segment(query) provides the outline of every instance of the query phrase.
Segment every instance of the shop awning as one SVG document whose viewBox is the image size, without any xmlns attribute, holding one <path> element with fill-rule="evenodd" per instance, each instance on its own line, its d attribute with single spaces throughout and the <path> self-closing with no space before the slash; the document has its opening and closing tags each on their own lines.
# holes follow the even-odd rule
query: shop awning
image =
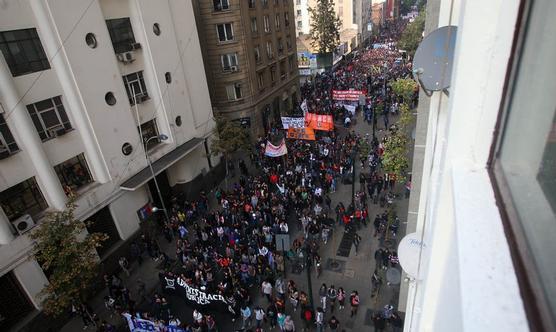
<svg viewBox="0 0 556 332">
<path fill-rule="evenodd" d="M 203 138 L 193 138 L 160 158 L 152 163 L 154 174 L 157 175 L 171 166 L 196 148 L 205 141 Z M 122 190 L 133 191 L 139 188 L 152 179 L 152 172 L 148 166 L 121 184 L 120 187 Z"/>
</svg>

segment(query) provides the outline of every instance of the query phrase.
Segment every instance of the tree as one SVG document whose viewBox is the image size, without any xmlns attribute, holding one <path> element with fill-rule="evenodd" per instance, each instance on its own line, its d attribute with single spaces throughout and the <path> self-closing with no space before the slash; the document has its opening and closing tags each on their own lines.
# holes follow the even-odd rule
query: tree
<svg viewBox="0 0 556 332">
<path fill-rule="evenodd" d="M 215 119 L 216 125 L 217 137 L 212 141 L 211 148 L 211 153 L 214 155 L 224 154 L 226 171 L 226 185 L 227 187 L 228 164 L 228 158 L 234 153 L 240 151 L 245 151 L 250 150 L 250 145 L 249 134 L 246 129 L 242 127 L 238 122 L 231 121 L 221 116 L 220 116 Z"/>
<path fill-rule="evenodd" d="M 411 12 L 413 6 L 415 5 L 416 1 L 417 0 L 401 0 L 400 3 L 400 14 L 403 15 L 401 16 L 406 15 Z"/>
<path fill-rule="evenodd" d="M 333 52 L 339 44 L 340 40 L 340 35 L 341 21 L 336 15 L 334 9 L 334 4 L 332 0 L 318 0 L 316 8 L 309 8 L 311 22 L 310 27 L 311 25 L 310 35 L 312 40 L 311 42 L 311 46 L 318 49 L 320 54 Z"/>
<path fill-rule="evenodd" d="M 408 139 L 406 135 L 400 130 L 396 130 L 384 139 L 384 149 L 382 162 L 384 173 L 395 174 L 398 183 L 404 182 L 407 169 L 409 166 L 409 160 L 407 155 Z"/>
<path fill-rule="evenodd" d="M 422 35 L 424 30 L 425 24 L 425 11 L 421 11 L 414 21 L 408 24 L 402 34 L 398 43 L 398 48 L 402 50 L 406 50 L 410 56 L 414 57 L 413 56 L 422 39 Z"/>
<path fill-rule="evenodd" d="M 404 103 L 409 105 L 417 88 L 417 84 L 414 79 L 409 78 L 407 79 L 398 79 L 391 83 L 392 90 L 397 96 L 402 98 Z"/>
<path fill-rule="evenodd" d="M 33 254 L 44 270 L 50 272 L 48 285 L 40 292 L 39 296 L 42 300 L 43 310 L 47 315 L 58 316 L 68 310 L 74 301 L 83 301 L 89 288 L 98 275 L 99 267 L 99 258 L 95 249 L 101 246 L 102 242 L 109 237 L 103 233 L 91 233 L 83 235 L 86 225 L 75 218 L 74 213 L 76 206 L 72 197 L 63 211 L 50 212 L 37 228 L 29 235 L 34 242 Z"/>
</svg>

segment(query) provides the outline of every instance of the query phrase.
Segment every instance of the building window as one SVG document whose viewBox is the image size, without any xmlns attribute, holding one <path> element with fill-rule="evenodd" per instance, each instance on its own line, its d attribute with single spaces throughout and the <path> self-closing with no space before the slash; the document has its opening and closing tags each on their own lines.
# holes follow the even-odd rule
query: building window
<svg viewBox="0 0 556 332">
<path fill-rule="evenodd" d="M 255 46 L 254 49 L 254 53 L 255 61 L 256 63 L 260 63 L 261 59 L 262 61 L 260 54 L 260 50 L 259 46 Z"/>
<path fill-rule="evenodd" d="M 269 17 L 270 16 L 266 15 L 263 17 L 264 31 L 267 33 L 271 32 L 270 26 Z"/>
<path fill-rule="evenodd" d="M 280 62 L 280 72 L 281 80 L 285 80 L 287 76 L 286 69 L 286 61 L 284 60 Z"/>
<path fill-rule="evenodd" d="M 274 56 L 273 52 L 272 43 L 271 41 L 267 41 L 266 46 L 267 51 L 267 55 L 268 59 L 272 59 Z"/>
<path fill-rule="evenodd" d="M 556 31 L 556 22 L 552 20 L 545 20 L 546 14 L 553 11 L 554 6 L 551 0 L 527 1 L 530 10 L 522 12 L 523 17 L 516 33 L 518 39 L 513 42 L 516 47 L 512 62 L 507 67 L 512 69 L 507 73 L 507 93 L 502 103 L 503 114 L 499 118 L 500 131 L 495 143 L 491 172 L 501 200 L 497 205 L 506 213 L 508 225 L 506 229 L 516 260 L 522 268 L 516 270 L 519 283 L 524 293 L 524 306 L 540 309 L 529 314 L 539 330 L 553 330 L 556 315 L 556 284 L 553 279 L 556 274 L 556 265 L 553 254 L 556 249 L 554 238 L 556 231 L 556 150 L 556 95 L 545 91 L 555 91 L 556 83 L 550 69 L 553 65 L 553 60 L 556 56 L 556 39 L 545 37 L 548 31 Z"/>
<path fill-rule="evenodd" d="M 263 6 L 263 7 L 267 7 L 268 5 L 268 0 L 261 0 L 261 2 Z"/>
<path fill-rule="evenodd" d="M 237 71 L 238 69 L 238 62 L 237 53 L 229 53 L 231 54 L 227 54 L 221 55 L 221 59 L 222 67 L 223 71 L 227 72 L 230 71 Z"/>
<path fill-rule="evenodd" d="M 302 15 L 302 11 L 301 10 L 297 10 L 296 13 L 296 14 L 298 17 Z"/>
<path fill-rule="evenodd" d="M 293 73 L 295 66 L 295 59 L 294 55 L 290 55 L 289 58 L 289 69 L 290 73 Z"/>
<path fill-rule="evenodd" d="M 276 80 L 276 65 L 274 65 L 270 67 L 271 78 L 271 82 L 274 83 Z"/>
<path fill-rule="evenodd" d="M 5 59 L 12 74 L 15 77 L 43 70 L 50 69 L 49 62 L 44 51 L 39 37 L 35 28 L 24 29 L 0 32 L 0 49 L 3 54 Z"/>
<path fill-rule="evenodd" d="M 129 100 L 131 105 L 135 105 L 135 102 L 140 103 L 148 99 L 149 99 L 145 83 L 143 76 L 143 70 L 138 72 L 133 73 L 123 76 L 123 80 Z"/>
<path fill-rule="evenodd" d="M 274 0 L 274 5 L 277 6 L 279 5 L 279 0 Z"/>
<path fill-rule="evenodd" d="M 275 26 L 276 30 L 280 30 L 281 26 L 281 16 L 279 13 L 275 15 Z"/>
<path fill-rule="evenodd" d="M 157 145 L 161 142 L 160 139 L 152 139 L 149 141 L 150 138 L 159 136 L 159 133 L 156 121 L 156 119 L 152 119 L 152 120 L 146 122 L 140 125 L 140 134 L 142 137 L 142 143 L 145 144 L 148 140 L 149 142 L 147 146 L 146 145 L 147 150 L 149 150 Z"/>
<path fill-rule="evenodd" d="M 257 34 L 258 32 L 258 28 L 257 19 L 256 17 L 252 17 L 251 20 L 251 30 L 253 34 Z"/>
<path fill-rule="evenodd" d="M 240 99 L 244 96 L 242 96 L 242 90 L 241 85 L 240 83 L 236 83 L 231 85 L 226 86 L 226 90 L 228 99 L 229 100 L 231 101 Z"/>
<path fill-rule="evenodd" d="M 284 22 L 286 27 L 290 26 L 289 25 L 289 14 L 290 13 L 286 12 L 284 14 Z"/>
<path fill-rule="evenodd" d="M 59 136 L 67 131 L 72 129 L 71 124 L 68 118 L 61 100 L 61 96 L 51 98 L 33 104 L 27 105 L 27 107 L 41 140 L 45 141 L 45 140 Z"/>
<path fill-rule="evenodd" d="M 114 19 L 106 20 L 106 22 L 115 53 L 117 54 L 127 52 L 133 49 L 132 45 L 136 43 L 133 32 L 130 20 L 129 18 L 120 18 L 118 19 Z"/>
<path fill-rule="evenodd" d="M 299 29 L 303 28 L 302 21 L 297 21 L 297 25 L 298 29 Z"/>
<path fill-rule="evenodd" d="M 296 5 L 299 5 L 297 6 L 301 5 L 301 0 L 296 0 Z"/>
<path fill-rule="evenodd" d="M 0 193 L 0 205 L 6 214 L 9 220 L 12 221 L 26 214 L 33 216 L 37 215 L 44 211 L 48 206 L 38 186 L 34 177 L 32 177 L 9 188 L 1 192 Z"/>
<path fill-rule="evenodd" d="M 278 38 L 277 40 L 278 52 L 279 55 L 283 55 L 284 51 L 283 42 L 282 43 L 282 38 Z"/>
<path fill-rule="evenodd" d="M 256 5 L 255 6 L 256 0 L 248 0 L 248 5 L 250 9 L 254 9 Z"/>
<path fill-rule="evenodd" d="M 232 41 L 234 39 L 233 32 L 233 28 L 232 23 L 227 23 L 223 24 L 218 24 L 217 27 L 218 38 L 220 42 Z"/>
<path fill-rule="evenodd" d="M 0 114 L 0 158 L 5 155 L 9 155 L 19 151 L 18 145 L 17 144 L 2 114 Z"/>
<path fill-rule="evenodd" d="M 286 46 L 289 52 L 290 51 L 292 50 L 292 45 L 291 38 L 292 37 L 288 36 L 286 38 Z"/>
<path fill-rule="evenodd" d="M 73 192 L 76 192 L 80 188 L 92 182 L 93 182 L 84 154 L 80 154 L 55 166 L 54 168 L 66 194 L 69 195 Z"/>
<path fill-rule="evenodd" d="M 215 11 L 219 11 L 228 10 L 229 8 L 229 0 L 213 0 L 214 10 Z"/>
<path fill-rule="evenodd" d="M 0 277 L 0 289 L 2 289 L 2 295 L 0 298 L 0 306 L 2 314 L 2 319 L 0 325 L 3 331 L 9 331 L 14 329 L 16 325 L 22 321 L 25 317 L 35 309 L 32 303 L 29 299 L 20 283 L 12 270 Z"/>
<path fill-rule="evenodd" d="M 257 74 L 258 82 L 258 86 L 260 90 L 264 89 L 265 82 L 264 81 L 264 75 L 265 73 L 263 69 L 262 71 L 258 72 Z"/>
</svg>

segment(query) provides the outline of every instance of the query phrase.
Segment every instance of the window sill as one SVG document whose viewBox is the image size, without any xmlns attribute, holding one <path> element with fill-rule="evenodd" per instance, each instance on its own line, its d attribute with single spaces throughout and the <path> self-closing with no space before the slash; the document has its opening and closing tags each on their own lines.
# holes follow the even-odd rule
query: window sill
<svg viewBox="0 0 556 332">
<path fill-rule="evenodd" d="M 237 41 L 234 39 L 235 40 L 221 41 L 217 41 L 219 42 L 216 44 L 221 45 L 235 44 L 239 42 Z"/>
<path fill-rule="evenodd" d="M 232 11 L 229 7 L 228 9 L 216 10 L 213 9 L 212 14 L 215 15 L 224 14 L 228 13 Z"/>
<path fill-rule="evenodd" d="M 47 137 L 47 138 L 42 140 L 43 144 L 44 143 L 48 141 L 52 140 L 56 138 L 61 138 L 61 137 L 66 135 L 75 130 L 74 128 L 69 128 L 71 129 L 67 129 L 65 133 L 62 135 L 51 137 Z"/>
</svg>

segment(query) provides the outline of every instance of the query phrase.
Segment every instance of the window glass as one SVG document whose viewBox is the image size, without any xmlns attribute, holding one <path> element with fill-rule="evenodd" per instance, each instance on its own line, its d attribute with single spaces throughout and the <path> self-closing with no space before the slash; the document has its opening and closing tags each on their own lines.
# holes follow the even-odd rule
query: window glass
<svg viewBox="0 0 556 332">
<path fill-rule="evenodd" d="M 53 138 L 65 133 L 60 131 L 62 129 L 70 130 L 72 127 L 68 117 L 62 104 L 60 96 L 57 96 L 49 99 L 37 102 L 26 106 L 31 116 L 33 122 L 42 141 Z"/>
<path fill-rule="evenodd" d="M 13 153 L 19 151 L 18 146 L 2 114 L 0 114 L 0 153 Z"/>
<path fill-rule="evenodd" d="M 75 193 L 78 189 L 92 182 L 93 182 L 87 163 L 85 159 L 84 154 L 80 154 L 54 167 L 58 177 L 65 191 L 66 195 L 70 195 L 71 193 Z"/>
<path fill-rule="evenodd" d="M 12 221 L 20 217 L 25 214 L 35 216 L 46 209 L 47 205 L 37 184 L 34 177 L 17 184 L 1 192 L 0 193 L 0 205 L 6 214 L 9 220 Z"/>
<path fill-rule="evenodd" d="M 552 322 L 556 321 L 556 265 L 554 258 L 556 250 L 556 182 L 556 93 L 556 82 L 552 71 L 546 68 L 553 68 L 556 55 L 556 39 L 545 37 L 556 35 L 556 22 L 549 17 L 556 9 L 556 2 L 548 0 L 530 1 L 530 11 L 524 22 L 522 41 L 517 49 L 504 107 L 501 135 L 494 158 L 494 175 L 511 224 L 511 230 L 520 243 L 525 243 L 527 247 L 515 246 L 527 271 L 524 278 L 531 284 L 544 319 L 549 316 Z"/>
<path fill-rule="evenodd" d="M 137 103 L 141 103 L 149 98 L 145 83 L 143 76 L 143 71 L 138 71 L 140 72 L 133 73 L 123 76 L 123 80 L 126 90 L 130 104 L 131 105 L 135 105 L 135 100 Z"/>
<path fill-rule="evenodd" d="M 30 29 L 26 29 L 0 32 L 0 49 L 4 56 L 12 74 L 14 77 L 39 71 L 45 70 L 51 68 L 35 28 Z"/>
<path fill-rule="evenodd" d="M 148 150 L 159 144 L 161 142 L 160 139 L 152 139 L 150 138 L 155 137 L 159 135 L 158 128 L 157 129 L 156 119 L 152 119 L 152 120 L 146 122 L 141 125 L 142 142 L 144 144 L 150 139 L 150 140 L 147 146 L 147 150 Z"/>
<path fill-rule="evenodd" d="M 106 21 L 106 22 L 115 53 L 122 53 L 130 51 L 133 49 L 131 45 L 135 43 L 135 40 L 130 20 L 129 18 L 119 18 L 117 19 L 111 19 Z"/>
</svg>

